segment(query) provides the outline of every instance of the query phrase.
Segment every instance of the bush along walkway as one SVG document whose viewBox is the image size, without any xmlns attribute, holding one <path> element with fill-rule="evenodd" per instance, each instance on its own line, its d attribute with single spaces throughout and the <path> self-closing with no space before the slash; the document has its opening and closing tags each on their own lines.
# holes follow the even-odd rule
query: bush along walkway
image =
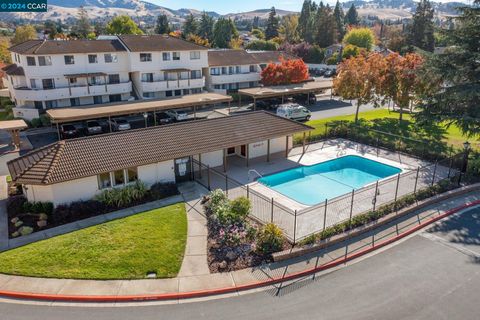
<svg viewBox="0 0 480 320">
<path fill-rule="evenodd" d="M 172 300 L 227 293 L 237 293 L 242 290 L 252 289 L 262 286 L 267 286 L 274 289 L 288 281 L 300 278 L 305 280 L 313 279 L 314 274 L 343 264 L 355 258 L 391 243 L 416 231 L 431 223 L 467 208 L 480 205 L 480 184 L 467 193 L 439 201 L 435 198 L 429 206 L 413 212 L 368 233 L 352 237 L 331 247 L 296 258 L 246 269 L 223 273 L 206 274 L 195 276 L 181 276 L 171 279 L 96 281 L 49 279 L 30 278 L 0 275 L 0 296 L 6 297 L 55 301 L 102 302 L 119 302 L 149 300 Z"/>
</svg>

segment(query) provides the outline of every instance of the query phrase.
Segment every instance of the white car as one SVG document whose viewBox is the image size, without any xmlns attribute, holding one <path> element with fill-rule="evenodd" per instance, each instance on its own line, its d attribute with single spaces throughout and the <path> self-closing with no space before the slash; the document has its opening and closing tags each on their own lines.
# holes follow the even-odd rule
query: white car
<svg viewBox="0 0 480 320">
<path fill-rule="evenodd" d="M 119 119 L 112 119 L 110 122 L 110 124 L 113 130 L 116 131 L 123 131 L 132 129 L 130 124 L 127 120 L 122 118 L 117 118 Z"/>
<path fill-rule="evenodd" d="M 168 115 L 175 121 L 183 121 L 188 119 L 188 115 L 187 112 L 179 110 L 167 110 L 166 113 Z"/>
<path fill-rule="evenodd" d="M 283 104 L 278 107 L 276 111 L 277 115 L 288 119 L 299 120 L 306 120 L 308 121 L 311 117 L 311 112 L 305 107 L 298 104 L 292 103 L 288 103 L 290 104 Z"/>
</svg>

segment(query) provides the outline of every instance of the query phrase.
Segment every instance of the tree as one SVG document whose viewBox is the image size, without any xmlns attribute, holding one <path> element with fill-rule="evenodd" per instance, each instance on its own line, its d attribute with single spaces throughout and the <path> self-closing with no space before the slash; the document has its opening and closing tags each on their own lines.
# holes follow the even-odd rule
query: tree
<svg viewBox="0 0 480 320">
<path fill-rule="evenodd" d="M 266 27 L 265 32 L 265 36 L 266 40 L 269 40 L 278 36 L 278 19 L 276 16 L 276 12 L 275 7 L 272 7 L 268 18 Z"/>
<path fill-rule="evenodd" d="M 182 33 L 185 38 L 187 37 L 191 34 L 196 35 L 198 34 L 198 23 L 192 13 L 191 15 L 188 15 L 183 25 L 182 32 Z"/>
<path fill-rule="evenodd" d="M 35 28 L 31 25 L 27 25 L 23 26 L 20 26 L 16 28 L 14 37 L 11 40 L 12 45 L 15 45 L 24 42 L 28 40 L 35 39 L 37 38 L 37 34 Z"/>
<path fill-rule="evenodd" d="M 210 47 L 211 46 L 208 40 L 209 39 L 205 39 L 197 35 L 192 34 L 188 34 L 186 41 L 187 40 L 196 44 L 201 45 L 206 47 Z"/>
<path fill-rule="evenodd" d="M 249 50 L 257 50 L 272 51 L 276 51 L 278 48 L 278 44 L 270 40 L 269 41 L 263 40 L 256 40 L 248 43 L 245 48 Z"/>
<path fill-rule="evenodd" d="M 359 24 L 359 20 L 358 13 L 354 4 L 352 4 L 345 16 L 345 24 L 348 25 L 357 25 Z"/>
<path fill-rule="evenodd" d="M 316 19 L 315 43 L 322 47 L 327 47 L 337 42 L 337 36 L 336 25 L 332 10 L 328 5 L 325 7 L 321 1 L 317 10 Z"/>
<path fill-rule="evenodd" d="M 456 25 L 455 29 L 448 29 L 441 31 L 452 45 L 441 54 L 429 55 L 421 74 L 424 82 L 432 85 L 421 95 L 422 101 L 421 110 L 418 116 L 418 120 L 429 122 L 443 122 L 449 125 L 457 125 L 464 134 L 469 137 L 480 137 L 480 109 L 478 103 L 480 99 L 480 70 L 479 66 L 480 56 L 480 1 L 476 0 L 474 6 L 458 8 L 460 15 L 454 18 Z"/>
<path fill-rule="evenodd" d="M 375 37 L 371 29 L 367 28 L 354 28 L 348 31 L 343 40 L 345 44 L 350 44 L 361 48 L 365 48 L 366 50 L 370 51 L 375 42 Z"/>
<path fill-rule="evenodd" d="M 265 39 L 265 35 L 263 31 L 259 29 L 252 29 L 251 34 L 251 35 L 256 37 L 256 38 L 260 40 L 264 40 Z"/>
<path fill-rule="evenodd" d="M 291 84 L 304 82 L 309 79 L 308 66 L 300 59 L 294 59 L 286 60 L 281 57 L 280 59 L 280 63 L 271 63 L 266 66 L 262 71 L 261 76 L 261 80 L 262 84 L 266 86 Z"/>
<path fill-rule="evenodd" d="M 434 10 L 431 5 L 429 0 L 420 0 L 417 6 L 415 14 L 413 16 L 413 21 L 410 27 L 407 39 L 409 44 L 427 51 L 433 52 L 435 44 L 434 31 Z"/>
<path fill-rule="evenodd" d="M 338 73 L 336 78 L 334 78 L 333 84 L 335 93 L 341 96 L 343 99 L 356 100 L 357 105 L 355 115 L 355 122 L 358 122 L 358 116 L 361 106 L 367 103 L 372 102 L 375 98 L 375 85 L 377 82 L 378 68 L 373 62 L 379 58 L 379 54 L 375 57 L 367 58 L 365 54 L 361 54 L 356 57 L 344 60 L 338 67 Z"/>
<path fill-rule="evenodd" d="M 385 32 L 386 34 L 386 39 L 388 39 L 386 42 L 386 47 L 391 50 L 397 52 L 402 52 L 403 48 L 408 45 L 407 44 L 406 37 L 404 33 L 401 29 L 390 27 L 392 28 L 387 28 Z"/>
<path fill-rule="evenodd" d="M 49 39 L 55 39 L 55 37 L 57 33 L 57 26 L 55 22 L 51 20 L 47 20 L 44 24 L 44 34 L 47 35 L 48 35 Z"/>
<path fill-rule="evenodd" d="M 144 33 L 133 20 L 129 16 L 125 15 L 121 15 L 113 18 L 107 25 L 106 30 L 107 34 L 122 35 L 140 35 Z"/>
<path fill-rule="evenodd" d="M 311 8 L 312 5 L 310 0 L 305 0 L 303 3 L 302 9 L 300 15 L 297 28 L 298 29 L 298 33 L 301 39 L 306 39 L 307 35 L 309 32 L 308 27 L 309 29 L 309 22 L 311 18 L 312 15 Z"/>
<path fill-rule="evenodd" d="M 304 58 L 304 61 L 308 63 L 314 63 L 319 64 L 323 63 L 323 61 L 325 57 L 325 50 L 321 48 L 317 45 L 313 45 L 308 51 L 306 58 Z"/>
<path fill-rule="evenodd" d="M 157 17 L 157 19 L 155 29 L 155 33 L 158 34 L 168 34 L 172 31 L 171 30 L 167 15 L 166 14 L 162 14 Z"/>
<path fill-rule="evenodd" d="M 379 69 L 377 80 L 378 84 L 376 90 L 377 95 L 382 98 L 383 102 L 390 100 L 394 102 L 396 106 L 400 108 L 399 117 L 400 121 L 403 120 L 403 116 L 404 110 L 408 109 L 418 93 L 422 91 L 424 84 L 418 74 L 418 72 L 423 62 L 423 58 L 419 55 L 415 53 L 407 53 L 404 57 L 397 53 L 392 53 L 385 57 L 382 63 L 378 63 L 375 67 Z"/>
<path fill-rule="evenodd" d="M 212 42 L 213 38 L 214 19 L 210 16 L 204 11 L 202 14 L 199 25 L 198 30 L 198 35 L 203 38 L 209 40 L 207 41 Z"/>
<path fill-rule="evenodd" d="M 92 31 L 92 27 L 90 23 L 90 21 L 87 10 L 82 6 L 80 6 L 77 13 L 77 20 L 74 26 L 73 26 L 72 30 L 77 37 L 81 38 L 86 39 L 88 34 Z"/>
<path fill-rule="evenodd" d="M 282 42 L 295 43 L 299 42 L 300 38 L 298 32 L 299 15 L 286 15 L 281 19 L 279 28 L 278 29 L 279 35 L 282 40 Z"/>
<path fill-rule="evenodd" d="M 8 49 L 9 48 L 9 44 L 7 40 L 0 40 L 0 62 L 7 63 L 11 63 L 11 55 Z"/>
<path fill-rule="evenodd" d="M 232 39 L 238 37 L 238 32 L 232 20 L 221 17 L 217 21 L 214 26 L 213 35 L 213 43 L 215 47 L 220 48 L 228 48 L 230 43 Z"/>
<path fill-rule="evenodd" d="M 350 44 L 348 44 L 343 48 L 342 55 L 342 59 L 347 59 L 351 57 L 355 57 L 359 55 L 360 51 L 360 48 L 354 45 Z"/>
<path fill-rule="evenodd" d="M 257 16 L 256 15 L 253 19 L 252 24 L 252 29 L 259 29 L 260 25 L 260 18 Z"/>
<path fill-rule="evenodd" d="M 341 42 L 345 34 L 345 27 L 344 22 L 345 16 L 341 5 L 339 1 L 337 0 L 333 13 L 335 20 L 336 24 L 337 36 L 337 42 Z"/>
<path fill-rule="evenodd" d="M 96 20 L 94 24 L 94 33 L 98 36 L 106 33 L 106 26 L 104 22 L 100 20 Z"/>
</svg>

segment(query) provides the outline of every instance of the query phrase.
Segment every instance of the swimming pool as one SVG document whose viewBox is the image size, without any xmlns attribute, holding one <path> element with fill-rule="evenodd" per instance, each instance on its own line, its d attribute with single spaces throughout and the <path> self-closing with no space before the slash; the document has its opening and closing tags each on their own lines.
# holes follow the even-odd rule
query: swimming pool
<svg viewBox="0 0 480 320">
<path fill-rule="evenodd" d="M 401 169 L 359 156 L 349 155 L 313 165 L 295 168 L 260 178 L 258 182 L 300 203 L 307 205 L 314 205 L 329 199 L 351 192 L 373 182 L 400 173 Z"/>
</svg>

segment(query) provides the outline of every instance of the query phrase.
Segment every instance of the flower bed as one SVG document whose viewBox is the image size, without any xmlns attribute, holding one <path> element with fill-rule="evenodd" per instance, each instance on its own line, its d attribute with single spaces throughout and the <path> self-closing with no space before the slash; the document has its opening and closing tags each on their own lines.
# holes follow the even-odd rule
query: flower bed
<svg viewBox="0 0 480 320">
<path fill-rule="evenodd" d="M 78 201 L 67 204 L 58 205 L 55 209 L 52 203 L 46 202 L 28 202 L 24 196 L 14 196 L 9 198 L 7 204 L 7 208 L 9 223 L 9 237 L 13 238 L 80 220 L 153 201 L 179 194 L 177 187 L 174 183 L 159 183 L 152 185 L 148 190 L 143 183 L 139 182 L 135 184 L 124 188 L 106 190 L 93 199 L 84 201 Z"/>
<path fill-rule="evenodd" d="M 273 224 L 269 224 L 262 226 L 256 222 L 248 218 L 251 208 L 250 200 L 242 196 L 230 202 L 222 190 L 214 190 L 204 200 L 205 211 L 207 215 L 208 237 L 207 252 L 208 250 L 208 263 L 211 272 L 226 272 L 241 269 L 258 265 L 272 260 L 271 254 L 289 248 L 288 242 L 286 241 L 280 228 Z"/>
</svg>

